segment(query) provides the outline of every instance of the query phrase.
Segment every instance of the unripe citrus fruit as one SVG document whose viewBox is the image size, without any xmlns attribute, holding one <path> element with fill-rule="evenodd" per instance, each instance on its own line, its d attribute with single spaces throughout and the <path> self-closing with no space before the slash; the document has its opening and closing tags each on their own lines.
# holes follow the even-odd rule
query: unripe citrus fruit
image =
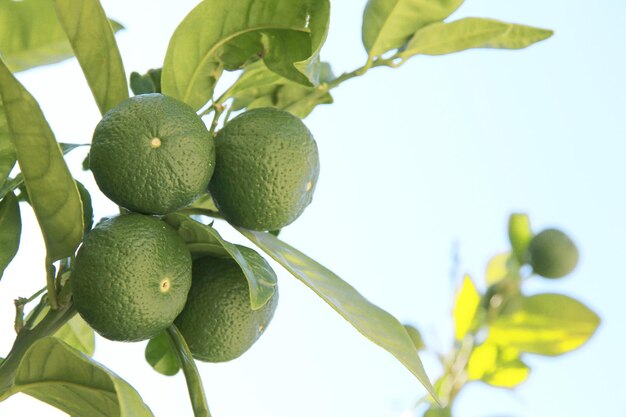
<svg viewBox="0 0 626 417">
<path fill-rule="evenodd" d="M 159 94 L 144 94 L 127 99 L 105 114 L 95 129 L 90 154 L 90 166 L 99 187 L 106 196 L 119 205 L 133 211 L 150 214 L 165 214 L 190 204 L 198 195 L 205 192 L 214 169 L 215 156 L 214 141 L 203 122 L 191 107 L 173 98 Z"/>
<path fill-rule="evenodd" d="M 153 337 L 170 325 L 183 308 L 191 285 L 191 256 L 184 242 L 172 227 L 157 218 L 136 214 L 130 214 L 109 219 L 98 224 L 86 237 L 78 252 L 71 278 L 74 303 L 79 314 L 102 336 L 111 340 L 128 341 L 138 341 Z"/>
<path fill-rule="evenodd" d="M 204 257 L 194 261 L 192 286 L 185 307 L 175 323 L 185 338 L 193 355 L 197 359 L 210 362 L 223 362 L 237 358 L 247 351 L 261 335 L 269 323 L 274 313 L 278 300 L 278 288 L 266 304 L 256 311 L 251 309 L 248 283 L 242 270 L 236 262 L 231 259 Z M 258 255 L 262 263 L 266 261 Z"/>
<path fill-rule="evenodd" d="M 317 145 L 310 132 L 301 120 L 287 112 L 270 108 L 260 108 L 247 111 L 230 121 L 219 133 L 216 138 L 216 170 L 210 185 L 210 191 L 217 205 L 227 220 L 235 225 L 254 230 L 274 230 L 282 228 L 295 220 L 311 202 L 319 171 L 319 163 Z"/>
<path fill-rule="evenodd" d="M 533 237 L 529 245 L 529 260 L 534 272 L 541 276 L 548 278 L 560 278 L 570 273 L 576 267 L 579 256 L 578 250 L 575 244 L 566 234 L 559 230 L 553 229 L 546 229 Z"/>
</svg>

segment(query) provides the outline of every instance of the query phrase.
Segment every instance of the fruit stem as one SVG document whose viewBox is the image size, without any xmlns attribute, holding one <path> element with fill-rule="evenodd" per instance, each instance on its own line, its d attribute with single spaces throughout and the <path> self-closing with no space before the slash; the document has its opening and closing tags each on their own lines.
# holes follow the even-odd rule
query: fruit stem
<svg viewBox="0 0 626 417">
<path fill-rule="evenodd" d="M 176 353 L 180 361 L 185 377 L 191 402 L 195 417 L 211 417 L 205 395 L 200 375 L 188 346 L 183 336 L 174 324 L 167 328 L 167 333 L 175 348 Z"/>
</svg>

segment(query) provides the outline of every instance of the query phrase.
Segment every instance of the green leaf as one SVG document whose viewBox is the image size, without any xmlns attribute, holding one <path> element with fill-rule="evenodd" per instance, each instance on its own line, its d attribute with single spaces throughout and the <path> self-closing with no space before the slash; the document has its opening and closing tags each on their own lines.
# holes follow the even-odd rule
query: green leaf
<svg viewBox="0 0 626 417">
<path fill-rule="evenodd" d="M 78 315 L 76 315 L 59 329 L 53 336 L 63 341 L 74 348 L 90 356 L 95 352 L 95 337 L 93 329 Z"/>
<path fill-rule="evenodd" d="M 321 76 L 319 64 L 320 62 L 320 51 L 327 37 L 330 20 L 330 2 L 327 0 L 317 0 L 311 2 L 311 8 L 308 13 L 310 17 L 308 26 L 311 31 L 311 44 L 312 52 L 310 57 L 305 60 L 294 64 L 297 69 L 306 76 L 312 84 L 317 85 L 320 81 Z"/>
<path fill-rule="evenodd" d="M 130 85 L 131 89 L 135 95 L 155 93 L 161 93 L 161 69 L 150 69 L 147 73 L 142 75 L 136 72 L 132 72 L 130 78 Z"/>
<path fill-rule="evenodd" d="M 38 66 L 55 63 L 73 56 L 72 49 L 54 11 L 53 3 L 49 0 L 23 0 L 19 1 L 0 1 L 0 49 L 7 65 L 15 72 L 21 71 Z M 109 21 L 116 32 L 124 27 L 114 21 Z"/>
<path fill-rule="evenodd" d="M 36 101 L 13 76 L 0 59 L 0 96 L 5 105 L 6 116 L 11 138 L 17 153 L 17 158 L 35 214 L 40 225 L 47 249 L 47 257 L 50 262 L 72 255 L 82 239 L 83 231 L 83 219 L 82 206 L 78 189 L 71 175 L 52 132 Z"/>
<path fill-rule="evenodd" d="M 93 226 L 93 212 L 91 196 L 87 189 L 86 189 L 82 183 L 76 181 L 77 186 L 81 200 L 83 209 L 83 215 L 84 233 L 90 231 Z"/>
<path fill-rule="evenodd" d="M 421 334 L 418 329 L 411 325 L 404 324 L 404 327 L 406 331 L 410 337 L 413 342 L 415 347 L 418 351 L 423 350 L 427 347 L 426 346 L 421 335 Z"/>
<path fill-rule="evenodd" d="M 519 352 L 514 349 L 499 346 L 488 343 L 486 343 L 474 348 L 468 361 L 467 370 L 469 380 L 480 380 L 490 385 L 505 388 L 512 388 L 526 381 L 530 373 L 530 368 L 523 362 L 519 356 Z"/>
<path fill-rule="evenodd" d="M 229 92 L 234 99 L 232 110 L 250 109 L 261 107 L 272 107 L 288 111 L 301 118 L 307 117 L 317 105 L 333 103 L 333 99 L 328 91 L 323 90 L 324 86 L 308 87 L 295 83 L 277 75 L 266 67 L 263 62 L 257 62 L 248 66 L 233 86 Z M 323 83 L 330 81 L 334 76 L 328 63 L 323 62 L 319 64 L 319 81 Z"/>
<path fill-rule="evenodd" d="M 240 232 L 285 268 L 295 277 L 304 283 L 333 308 L 338 313 L 367 338 L 389 352 L 399 360 L 408 370 L 412 372 L 434 398 L 437 398 L 434 389 L 427 376 L 412 340 L 400 322 L 390 314 L 371 303 L 351 286 L 331 271 L 269 233 L 259 232 L 237 228 Z"/>
<path fill-rule="evenodd" d="M 0 280 L 4 271 L 11 261 L 17 252 L 20 243 L 21 227 L 21 218 L 18 200 L 11 191 L 0 201 Z"/>
<path fill-rule="evenodd" d="M 172 376 L 178 373 L 181 367 L 180 361 L 175 351 L 171 341 L 166 332 L 164 331 L 149 341 L 146 347 L 145 356 L 146 361 L 153 367 L 155 371 L 167 376 Z"/>
<path fill-rule="evenodd" d="M 4 186 L 8 177 L 16 162 L 16 156 L 15 149 L 10 139 L 2 100 L 0 98 L 0 189 Z"/>
<path fill-rule="evenodd" d="M 217 80 L 224 69 L 235 70 L 261 57 L 270 70 L 290 80 L 307 85 L 315 84 L 310 64 L 324 41 L 328 25 L 329 5 L 328 0 L 269 0 L 261 2 L 253 0 L 242 0 L 235 2 L 228 0 L 205 0 L 193 9 L 179 25 L 170 41 L 163 66 L 162 83 L 163 92 L 187 103 L 198 110 L 211 98 Z"/>
<path fill-rule="evenodd" d="M 417 54 L 428 55 L 440 55 L 453 53 L 473 48 L 521 49 L 548 38 L 552 35 L 553 31 L 503 22 L 491 19 L 475 18 L 466 18 L 449 23 L 440 22 L 432 24 L 421 29 L 416 32 L 400 55 L 405 59 Z"/>
<path fill-rule="evenodd" d="M 21 392 L 27 394 L 51 405 L 71 415 L 77 416 L 110 417 L 114 416 L 125 417 L 148 417 L 152 414 L 139 395 L 129 384 L 79 351 L 53 337 L 49 337 L 38 340 L 30 347 L 20 362 L 10 393 Z"/>
<path fill-rule="evenodd" d="M 147 74 L 141 75 L 136 72 L 132 72 L 130 78 L 130 87 L 135 95 L 147 94 L 156 93 L 156 87 L 151 77 Z"/>
<path fill-rule="evenodd" d="M 182 214 L 174 213 L 164 217 L 165 221 L 177 230 L 179 234 L 185 241 L 194 257 L 211 255 L 231 258 L 236 261 L 244 273 L 248 281 L 250 294 L 251 306 L 255 310 L 260 308 L 273 296 L 277 282 L 276 275 L 267 262 L 252 249 L 230 243 L 222 239 L 218 232 L 213 228 L 195 221 Z"/>
<path fill-rule="evenodd" d="M 472 328 L 477 311 L 480 304 L 480 295 L 477 290 L 475 285 L 469 276 L 466 275 L 463 280 L 462 284 L 457 294 L 453 310 L 453 316 L 455 327 L 455 336 L 456 340 L 462 340 L 465 336 Z"/>
<path fill-rule="evenodd" d="M 112 28 L 99 1 L 95 0 L 54 0 L 58 18 L 68 38 L 94 96 L 96 102 L 102 114 L 112 108 L 120 102 L 128 97 L 128 87 L 126 81 L 126 76 Z"/>
<path fill-rule="evenodd" d="M 534 235 L 531 228 L 529 217 L 525 214 L 514 213 L 509 217 L 508 230 L 509 241 L 510 241 L 514 254 L 520 264 L 526 263 L 528 259 L 527 251 L 531 240 Z"/>
<path fill-rule="evenodd" d="M 364 11 L 362 31 L 362 40 L 370 59 L 383 55 L 387 51 L 403 47 L 412 35 L 419 29 L 431 23 L 444 20 L 462 4 L 463 0 L 369 0 Z"/>
<path fill-rule="evenodd" d="M 562 294 L 539 294 L 528 297 L 521 297 L 515 309 L 510 310 L 496 319 L 491 325 L 488 338 L 488 342 L 495 345 L 510 347 L 520 351 L 545 355 L 559 355 L 573 350 L 584 344 L 593 335 L 601 320 L 594 312 L 578 301 Z"/>
</svg>

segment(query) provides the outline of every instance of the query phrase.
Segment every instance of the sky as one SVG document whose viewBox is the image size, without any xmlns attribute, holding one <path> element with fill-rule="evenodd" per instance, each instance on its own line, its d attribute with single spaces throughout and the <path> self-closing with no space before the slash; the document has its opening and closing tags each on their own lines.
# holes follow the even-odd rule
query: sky
<svg viewBox="0 0 626 417">
<path fill-rule="evenodd" d="M 535 230 L 557 226 L 572 236 L 582 252 L 578 269 L 564 280 L 529 282 L 528 293 L 559 292 L 578 298 L 599 314 L 603 323 L 587 346 L 558 358 L 524 357 L 532 369 L 529 381 L 511 392 L 473 383 L 462 392 L 453 411 L 456 417 L 549 417 L 626 416 L 618 400 L 626 391 L 625 276 L 622 263 L 626 249 L 626 198 L 623 185 L 626 178 L 626 58 L 626 3 L 620 0 L 598 0 L 591 3 L 578 0 L 468 0 L 452 17 L 487 17 L 555 30 L 553 38 L 522 51 L 477 50 L 441 57 L 418 57 L 395 69 L 378 68 L 335 89 L 333 105 L 318 107 L 305 121 L 318 143 L 322 170 L 313 202 L 301 217 L 281 234 L 281 238 L 330 268 L 371 300 L 403 321 L 417 325 L 429 345 L 446 352 L 452 339 L 451 309 L 454 289 L 465 272 L 483 287 L 484 267 L 491 256 L 507 249 L 506 224 L 510 212 L 528 212 Z M 282 295 L 274 320 L 258 343 L 240 359 L 224 364 L 199 364 L 212 414 L 217 417 L 259 416 L 264 417 L 409 417 L 412 406 L 425 392 L 413 376 L 388 353 L 371 344 L 314 294 L 274 263 Z M 87 143 L 100 116 L 76 61 L 70 61 L 18 75 L 38 100 L 59 141 Z M 171 32 L 196 2 L 191 1 L 103 0 L 106 13 L 127 27 L 117 37 L 127 73 L 161 66 Z M 182 375 L 170 378 L 154 373 L 143 359 L 144 343 L 116 343 L 98 337 L 95 358 L 132 384 L 158 417 L 192 415 Z M 30 295 L 44 284 L 44 249 L 33 214 L 22 205 L 24 227 L 20 252 L 0 283 L 0 334 L 9 334 L 13 325 L 13 298 Z M 365 0 L 334 1 L 329 35 L 322 54 L 337 74 L 360 67 L 367 59 L 360 40 L 360 23 Z M 0 415 L 10 417 L 21 415 L 56 416 L 64 414 L 27 396 L 17 395 L 0 404 Z M 113 214 L 117 208 L 97 191 L 91 174 L 79 171 L 85 150 L 77 150 L 68 159 L 72 172 L 93 191 L 96 218 Z M 422 355 L 428 372 L 434 380 L 440 371 L 432 355 Z M 217 224 L 221 234 L 234 242 L 246 242 L 223 224 Z M 8 351 L 13 340 L 1 338 L 0 357 Z"/>
</svg>

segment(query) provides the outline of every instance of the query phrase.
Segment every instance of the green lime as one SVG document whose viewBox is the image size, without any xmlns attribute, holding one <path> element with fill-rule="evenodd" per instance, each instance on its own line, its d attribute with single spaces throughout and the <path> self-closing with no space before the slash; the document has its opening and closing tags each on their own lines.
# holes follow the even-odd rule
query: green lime
<svg viewBox="0 0 626 417">
<path fill-rule="evenodd" d="M 242 270 L 236 262 L 231 259 L 204 257 L 194 261 L 192 286 L 185 307 L 175 323 L 185 338 L 193 355 L 197 359 L 210 362 L 224 362 L 237 358 L 247 351 L 261 335 L 268 325 L 274 313 L 278 300 L 278 291 L 277 287 L 271 299 L 258 310 L 251 310 L 248 282 Z M 257 255 L 263 263 L 267 261 Z"/>
<path fill-rule="evenodd" d="M 216 170 L 210 185 L 210 191 L 218 207 L 228 221 L 235 225 L 254 230 L 277 230 L 289 224 L 298 218 L 311 201 L 319 173 L 319 163 L 317 145 L 310 132 L 301 120 L 287 112 L 270 108 L 256 108 L 248 111 L 231 120 L 219 133 L 216 138 Z"/>
<path fill-rule="evenodd" d="M 575 244 L 566 234 L 559 230 L 555 229 L 546 229 L 533 237 L 529 245 L 529 260 L 534 272 L 539 275 L 548 278 L 560 278 L 572 272 L 576 266 L 579 258 L 579 253 Z"/>
<path fill-rule="evenodd" d="M 183 308 L 191 285 L 191 256 L 184 242 L 172 227 L 157 218 L 138 214 L 129 214 L 109 219 L 98 224 L 86 237 L 78 252 L 71 278 L 74 303 L 79 314 L 102 336 L 111 340 L 128 341 L 138 341 L 153 337 L 170 325 Z"/>
<path fill-rule="evenodd" d="M 90 154 L 90 166 L 99 187 L 106 196 L 119 205 L 132 211 L 150 214 L 163 214 L 171 212 L 190 204 L 198 195 L 205 192 L 214 169 L 215 161 L 214 140 L 199 116 L 187 105 L 170 97 L 159 94 L 144 94 L 127 99 L 105 114 L 95 129 Z"/>
</svg>

